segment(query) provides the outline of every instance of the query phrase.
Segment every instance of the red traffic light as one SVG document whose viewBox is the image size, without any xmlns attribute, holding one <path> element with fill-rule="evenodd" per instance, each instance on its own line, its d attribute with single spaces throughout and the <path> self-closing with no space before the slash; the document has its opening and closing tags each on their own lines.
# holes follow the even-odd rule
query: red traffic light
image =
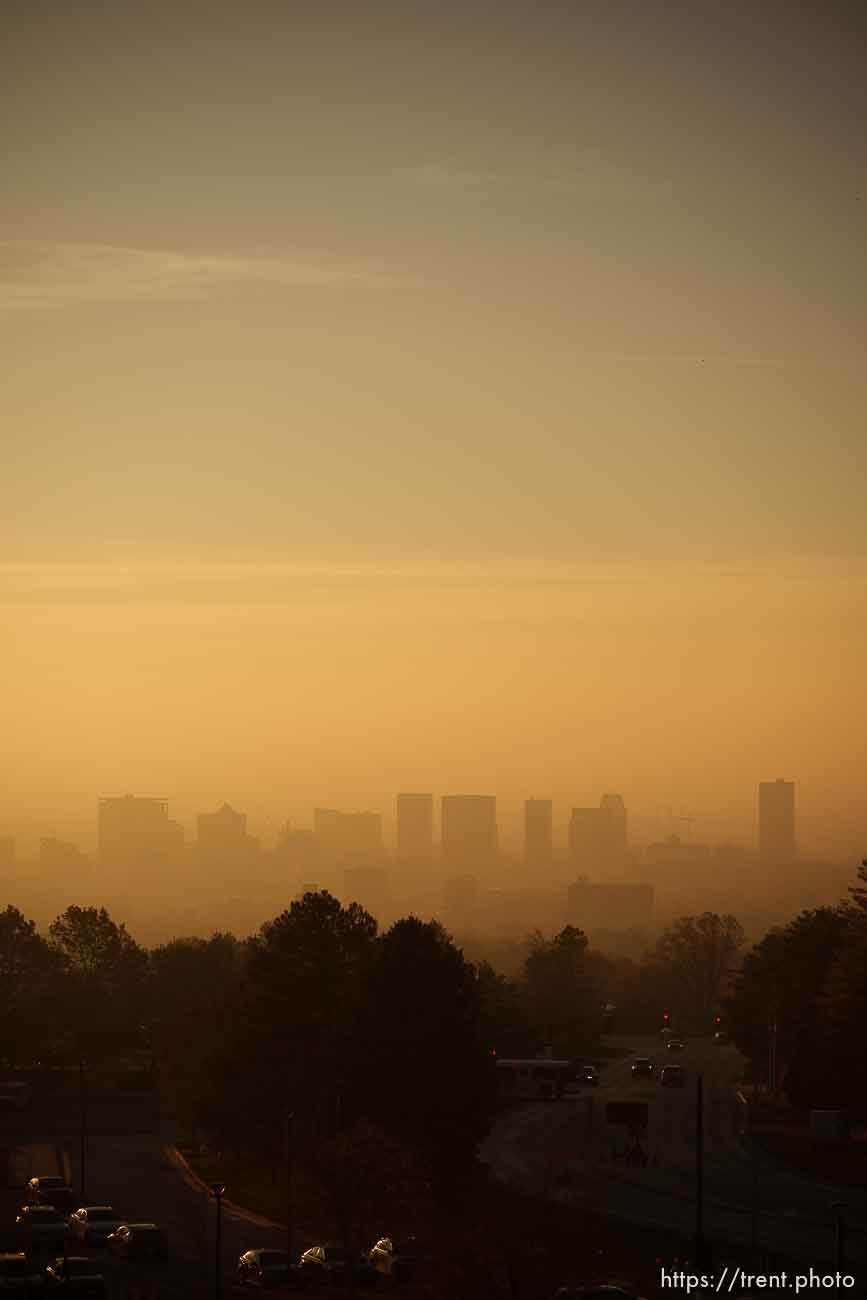
<svg viewBox="0 0 867 1300">
<path fill-rule="evenodd" d="M 497 1052 L 496 1048 L 491 1048 L 490 1050 L 490 1054 L 493 1058 L 497 1056 Z"/>
<path fill-rule="evenodd" d="M 716 1015 L 714 1019 L 714 1023 L 717 1025 L 721 1025 L 721 1017 L 720 1015 Z"/>
<path fill-rule="evenodd" d="M 667 1011 L 663 1013 L 663 1018 L 664 1022 L 668 1023 L 670 1019 L 670 1015 Z"/>
</svg>

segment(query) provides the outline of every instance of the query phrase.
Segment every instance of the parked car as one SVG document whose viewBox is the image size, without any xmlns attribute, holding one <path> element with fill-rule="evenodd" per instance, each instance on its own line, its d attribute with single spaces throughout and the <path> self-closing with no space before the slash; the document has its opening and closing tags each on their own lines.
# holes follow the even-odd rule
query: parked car
<svg viewBox="0 0 867 1300">
<path fill-rule="evenodd" d="M 655 1064 L 652 1059 L 645 1057 L 637 1057 L 631 1067 L 631 1073 L 633 1077 L 648 1076 L 652 1076 L 655 1071 Z"/>
<path fill-rule="evenodd" d="M 299 1262 L 300 1271 L 304 1279 L 314 1284 L 329 1282 L 338 1284 L 347 1281 L 352 1274 L 357 1282 L 375 1281 L 377 1276 L 375 1268 L 366 1259 L 354 1260 L 341 1245 L 327 1244 L 312 1247 L 303 1253 Z"/>
<path fill-rule="evenodd" d="M 32 1205 L 49 1205 L 59 1209 L 73 1208 L 75 1198 L 73 1190 L 63 1177 L 52 1175 L 50 1176 L 37 1176 L 30 1179 L 26 1186 L 26 1198 Z"/>
<path fill-rule="evenodd" d="M 117 1229 L 126 1220 L 110 1206 L 86 1206 L 75 1210 L 69 1217 L 69 1224 L 73 1237 L 85 1245 L 104 1245 L 109 1235 Z"/>
<path fill-rule="evenodd" d="M 44 1277 L 46 1291 L 57 1291 L 59 1295 L 86 1297 L 90 1300 L 105 1300 L 107 1293 L 105 1279 L 95 1262 L 84 1256 L 68 1256 L 56 1259 L 46 1267 Z"/>
<path fill-rule="evenodd" d="M 38 1268 L 24 1252 L 0 1252 L 0 1296 L 5 1300 L 15 1300 L 28 1298 L 34 1295 L 42 1289 L 43 1280 Z"/>
<path fill-rule="evenodd" d="M 672 1038 L 667 1043 L 667 1052 L 680 1052 L 685 1050 L 685 1042 L 679 1038 Z"/>
<path fill-rule="evenodd" d="M 581 1086 L 598 1086 L 599 1080 L 595 1067 L 592 1065 L 584 1065 L 578 1068 L 578 1080 Z"/>
<path fill-rule="evenodd" d="M 686 1077 L 684 1067 L 679 1065 L 665 1065 L 660 1072 L 660 1084 L 664 1086 L 685 1087 Z"/>
<path fill-rule="evenodd" d="M 239 1258 L 237 1266 L 237 1281 L 239 1286 L 252 1286 L 264 1289 L 295 1284 L 300 1287 L 302 1279 L 297 1265 L 292 1264 L 287 1251 L 268 1248 L 259 1248 L 249 1250 Z"/>
<path fill-rule="evenodd" d="M 168 1256 L 168 1243 L 165 1235 L 159 1227 L 152 1223 L 122 1223 L 106 1239 L 107 1245 L 117 1254 L 123 1257 L 139 1260 L 165 1261 Z"/>
<path fill-rule="evenodd" d="M 22 1207 L 15 1221 L 15 1232 L 21 1241 L 33 1249 L 38 1249 L 62 1247 L 69 1239 L 70 1231 L 68 1223 L 61 1211 L 50 1205 L 31 1205 Z"/>
<path fill-rule="evenodd" d="M 397 1239 L 384 1237 L 377 1241 L 368 1254 L 368 1261 L 377 1273 L 388 1276 L 397 1282 L 411 1279 L 415 1274 L 419 1260 L 419 1247 L 414 1238 Z"/>
</svg>

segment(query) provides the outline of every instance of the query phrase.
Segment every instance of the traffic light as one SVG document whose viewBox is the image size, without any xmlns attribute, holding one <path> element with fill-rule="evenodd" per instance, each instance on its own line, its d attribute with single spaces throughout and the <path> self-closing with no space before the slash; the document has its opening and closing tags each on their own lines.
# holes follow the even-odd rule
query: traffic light
<svg viewBox="0 0 867 1300">
<path fill-rule="evenodd" d="M 663 1014 L 663 1020 L 666 1025 L 670 1022 L 670 1013 L 666 1011 Z"/>
<path fill-rule="evenodd" d="M 716 1026 L 720 1026 L 721 1022 L 721 1017 L 718 1013 L 714 1018 L 714 1022 Z"/>
</svg>

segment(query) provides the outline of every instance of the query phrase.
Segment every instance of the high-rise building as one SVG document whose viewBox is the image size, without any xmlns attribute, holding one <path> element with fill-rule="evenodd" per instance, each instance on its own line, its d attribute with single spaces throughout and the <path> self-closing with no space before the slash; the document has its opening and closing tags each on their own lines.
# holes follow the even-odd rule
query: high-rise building
<svg viewBox="0 0 867 1300">
<path fill-rule="evenodd" d="M 379 861 L 383 856 L 381 815 L 377 813 L 369 812 L 345 813 L 337 810 L 316 808 L 314 812 L 314 834 L 322 857 L 333 864 L 355 865 Z"/>
<path fill-rule="evenodd" d="M 433 794 L 398 793 L 397 798 L 397 855 L 400 863 L 426 865 L 430 863 L 432 858 L 433 832 Z"/>
<path fill-rule="evenodd" d="M 169 819 L 167 799 L 143 798 L 128 794 L 124 796 L 101 798 L 98 805 L 98 844 L 101 863 L 115 870 L 134 871 L 138 870 L 149 871 L 170 866 L 177 862 L 183 852 L 184 831 L 179 824 Z"/>
<path fill-rule="evenodd" d="M 495 796 L 477 795 L 451 795 L 443 797 L 441 810 L 442 824 L 442 856 L 447 864 L 462 867 L 481 865 L 493 865 L 497 859 L 498 843 Z"/>
<path fill-rule="evenodd" d="M 573 808 L 569 828 L 570 855 L 575 866 L 589 868 L 622 866 L 626 860 L 627 850 L 627 812 L 622 796 L 618 794 L 606 794 L 601 797 L 599 808 Z"/>
<path fill-rule="evenodd" d="M 551 864 L 553 857 L 553 809 L 551 800 L 529 799 L 525 801 L 525 835 L 524 844 L 526 864 L 530 866 L 542 866 Z"/>
<path fill-rule="evenodd" d="M 773 782 L 761 782 L 758 788 L 758 843 L 759 855 L 763 860 L 773 862 L 792 862 L 796 856 L 795 825 L 795 783 L 779 779 Z"/>
<path fill-rule="evenodd" d="M 257 839 L 247 834 L 247 815 L 236 811 L 225 803 L 216 812 L 199 814 L 197 820 L 197 854 L 200 865 L 208 871 L 222 873 L 231 872 L 235 876 L 253 863 L 258 856 L 259 844 Z"/>
</svg>

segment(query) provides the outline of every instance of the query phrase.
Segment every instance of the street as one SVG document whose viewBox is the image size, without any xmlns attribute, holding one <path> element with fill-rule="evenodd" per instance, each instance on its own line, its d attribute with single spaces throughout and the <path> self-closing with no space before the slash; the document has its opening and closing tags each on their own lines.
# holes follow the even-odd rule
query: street
<svg viewBox="0 0 867 1300">
<path fill-rule="evenodd" d="M 758 1246 L 770 1252 L 793 1255 L 818 1264 L 832 1263 L 834 1236 L 832 1201 L 846 1202 L 849 1264 L 862 1264 L 867 1258 L 867 1195 L 860 1190 L 817 1184 L 761 1155 L 754 1161 L 742 1131 L 746 1109 L 735 1097 L 742 1061 L 733 1047 L 717 1047 L 707 1040 L 689 1040 L 683 1053 L 667 1054 L 659 1039 L 634 1036 L 608 1038 L 608 1045 L 628 1051 L 600 1072 L 599 1086 L 568 1095 L 560 1102 L 532 1102 L 503 1112 L 480 1153 L 498 1176 L 528 1190 L 624 1220 L 659 1226 L 691 1236 L 695 1230 L 696 1077 L 702 1073 L 704 1098 L 704 1228 L 707 1239 L 749 1245 L 754 1229 Z M 612 1155 L 625 1147 L 626 1132 L 605 1122 L 606 1101 L 646 1101 L 650 1111 L 643 1143 L 651 1162 L 646 1168 L 629 1167 Z M 655 1079 L 631 1076 L 631 1062 L 640 1055 L 653 1057 L 658 1068 L 668 1062 L 685 1066 L 686 1088 L 662 1088 Z"/>
</svg>

